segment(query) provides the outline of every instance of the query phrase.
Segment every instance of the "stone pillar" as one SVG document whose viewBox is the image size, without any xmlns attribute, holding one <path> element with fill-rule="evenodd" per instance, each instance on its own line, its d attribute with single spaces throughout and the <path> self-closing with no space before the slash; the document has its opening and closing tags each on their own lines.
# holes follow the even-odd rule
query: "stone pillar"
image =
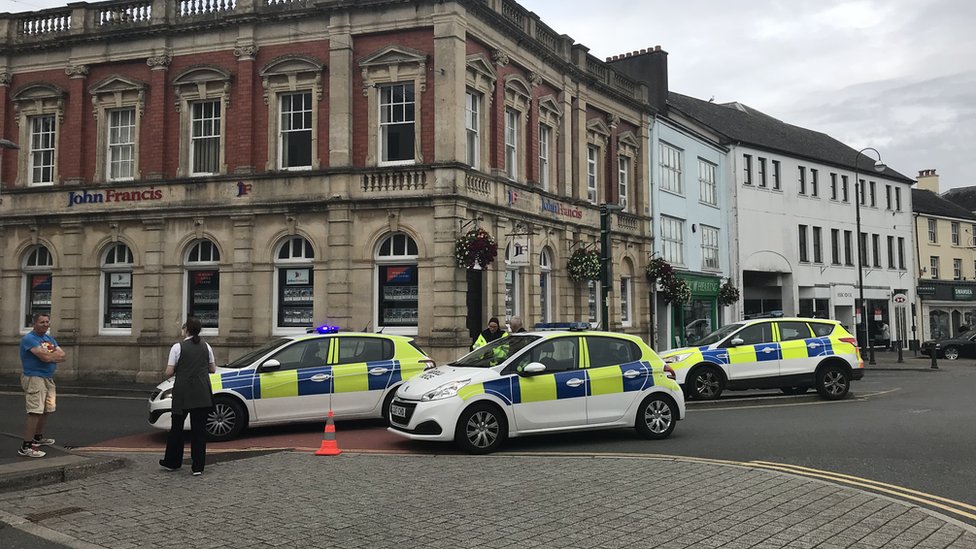
<svg viewBox="0 0 976 549">
<path fill-rule="evenodd" d="M 491 156 L 491 173 L 496 176 L 504 176 L 505 172 L 505 113 L 506 107 L 503 69 L 509 62 L 509 57 L 503 52 L 497 50 L 492 52 L 492 59 L 496 66 L 496 74 L 494 96 L 491 102 L 492 106 L 492 121 L 491 128 L 493 135 L 486 136 L 492 145 Z"/>
<path fill-rule="evenodd" d="M 329 29 L 329 101 L 327 122 L 329 139 L 329 166 L 334 167 L 352 165 L 353 107 L 353 41 L 351 33 L 350 15 L 347 11 L 331 15 Z"/>
<path fill-rule="evenodd" d="M 0 199 L 2 199 L 2 193 L 5 187 L 4 182 L 9 181 L 9 186 L 12 187 L 16 177 L 4 177 L 5 171 L 12 173 L 16 171 L 17 161 L 17 150 L 8 152 L 6 148 L 0 147 Z M 12 79 L 11 73 L 4 71 L 0 71 L 0 105 L 9 105 L 9 92 Z M 8 121 L 7 116 L 7 109 L 3 108 L 0 111 L 0 137 L 7 135 L 13 136 L 15 134 L 12 128 L 8 132 L 7 125 Z"/>
<path fill-rule="evenodd" d="M 316 322 L 326 322 L 343 327 L 349 326 L 354 316 L 352 310 L 356 299 L 353 295 L 352 280 L 372 280 L 372 261 L 360 264 L 353 261 L 353 244 L 354 240 L 353 213 L 348 204 L 338 204 L 328 210 L 327 248 L 328 256 L 326 263 L 326 271 L 329 277 L 326 289 L 325 311 L 326 319 L 316 319 Z M 372 304 L 367 297 L 362 297 L 355 306 L 367 305 L 368 318 L 372 318 Z M 367 288 L 371 288 L 373 283 L 367 282 Z"/>
<path fill-rule="evenodd" d="M 568 144 L 572 152 L 573 172 L 570 180 L 571 190 L 569 194 L 573 199 L 586 200 L 587 196 L 586 188 L 587 166 L 587 103 L 582 97 L 578 97 L 571 114 L 571 133 Z"/>
<path fill-rule="evenodd" d="M 434 27 L 434 65 L 433 69 L 434 93 L 434 162 L 465 162 L 465 147 L 466 143 L 464 117 L 466 58 L 466 28 L 459 15 L 453 12 L 438 13 L 446 9 L 457 9 L 457 4 L 435 4 Z"/>
<path fill-rule="evenodd" d="M 89 69 L 87 65 L 70 65 L 65 68 L 65 73 L 70 78 L 68 104 L 60 132 L 61 147 L 59 148 L 61 180 L 66 184 L 81 184 L 85 179 L 83 171 L 83 160 L 88 153 L 86 139 L 78 139 L 84 132 L 83 116 L 87 94 L 85 84 Z"/>
<path fill-rule="evenodd" d="M 164 223 L 162 218 L 154 217 L 142 220 L 144 256 L 141 260 L 137 258 L 136 263 L 142 263 L 143 269 L 141 280 L 142 291 L 141 296 L 142 304 L 138 309 L 141 314 L 141 328 L 137 342 L 141 344 L 158 343 L 164 323 L 164 313 L 162 305 L 163 295 L 163 273 L 164 247 L 165 237 L 163 233 Z M 182 296 L 170 296 L 178 303 L 182 303 Z M 134 302 L 134 314 L 137 309 Z M 139 293 L 134 296 L 138 299 Z"/>
<path fill-rule="evenodd" d="M 166 169 L 169 152 L 167 148 L 167 126 L 168 114 L 179 115 L 174 109 L 167 114 L 167 107 L 172 108 L 167 101 L 170 88 L 168 81 L 168 67 L 171 61 L 171 56 L 167 53 L 147 58 L 147 64 L 151 69 L 151 82 L 149 88 L 149 103 L 141 129 L 143 143 L 156 143 L 159 148 L 141 147 L 140 152 L 141 156 L 139 165 L 146 167 L 142 170 L 148 180 L 162 179 L 166 177 Z M 156 136 L 164 136 L 158 140 Z"/>
<path fill-rule="evenodd" d="M 253 260 L 254 245 L 253 241 L 254 215 L 233 215 L 231 219 L 233 226 L 233 270 L 225 280 L 229 278 L 232 285 L 231 291 L 232 295 L 230 311 L 231 320 L 229 333 L 227 341 L 229 345 L 239 344 L 244 345 L 250 345 L 253 339 L 253 323 L 254 291 L 252 282 Z"/>
</svg>

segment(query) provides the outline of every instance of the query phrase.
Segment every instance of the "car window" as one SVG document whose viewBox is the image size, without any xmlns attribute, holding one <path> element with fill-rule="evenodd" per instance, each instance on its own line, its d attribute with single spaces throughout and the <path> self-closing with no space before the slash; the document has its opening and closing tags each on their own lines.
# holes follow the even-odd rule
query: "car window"
<svg viewBox="0 0 976 549">
<path fill-rule="evenodd" d="M 783 322 L 777 322 L 781 341 L 786 341 L 807 339 L 811 337 L 811 332 L 806 322 L 790 321 L 785 321 Z"/>
<path fill-rule="evenodd" d="M 720 341 L 743 326 L 741 323 L 732 323 L 734 324 L 729 324 L 720 328 L 696 342 L 695 345 L 700 346 L 711 345 Z"/>
<path fill-rule="evenodd" d="M 329 338 L 318 338 L 297 342 L 291 345 L 274 354 L 271 358 L 277 360 L 281 365 L 280 370 L 290 370 L 308 367 L 322 366 L 326 365 L 328 360 Z"/>
<path fill-rule="evenodd" d="M 290 339 L 279 338 L 271 341 L 223 366 L 222 367 L 239 369 L 251 366 L 254 361 L 273 350 L 290 342 Z"/>
<path fill-rule="evenodd" d="M 633 342 L 618 338 L 593 336 L 586 336 L 586 344 L 589 355 L 589 367 L 592 368 L 629 363 L 640 359 L 641 355 L 639 348 Z"/>
<path fill-rule="evenodd" d="M 578 369 L 579 348 L 577 335 L 550 339 L 534 347 L 516 361 L 514 365 L 515 370 L 532 362 L 539 362 L 545 365 L 547 373 Z"/>
<path fill-rule="evenodd" d="M 456 366 L 486 368 L 494 367 L 502 363 L 510 357 L 515 355 L 539 339 L 538 336 L 522 334 L 517 334 L 495 340 L 478 348 L 448 365 Z"/>
<path fill-rule="evenodd" d="M 817 337 L 822 337 L 829 336 L 833 332 L 835 325 L 826 323 L 815 322 L 811 322 L 809 325 Z"/>
<path fill-rule="evenodd" d="M 347 364 L 388 360 L 393 358 L 394 353 L 392 341 L 381 337 L 339 337 L 338 342 L 338 364 Z"/>
<path fill-rule="evenodd" d="M 737 338 L 742 340 L 744 345 L 752 345 L 770 342 L 773 340 L 772 333 L 772 325 L 768 322 L 751 325 L 743 329 L 734 336 L 733 339 Z"/>
</svg>

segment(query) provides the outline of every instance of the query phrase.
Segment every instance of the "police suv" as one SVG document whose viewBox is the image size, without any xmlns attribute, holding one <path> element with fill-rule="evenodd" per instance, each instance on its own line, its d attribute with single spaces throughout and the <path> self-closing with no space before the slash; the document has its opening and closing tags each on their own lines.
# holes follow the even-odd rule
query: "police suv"
<svg viewBox="0 0 976 549">
<path fill-rule="evenodd" d="M 801 394 L 814 387 L 824 399 L 833 400 L 844 398 L 850 390 L 850 381 L 863 378 L 863 364 L 855 338 L 838 321 L 806 318 L 777 318 L 753 320 L 729 324 L 713 332 L 697 342 L 697 346 L 670 350 L 661 354 L 664 362 L 672 367 L 687 397 L 706 400 L 717 399 L 725 389 L 779 388 L 786 394 Z"/>
<path fill-rule="evenodd" d="M 385 418 L 395 392 L 404 381 L 435 367 L 435 363 L 409 337 L 369 333 L 339 333 L 336 327 L 322 326 L 313 333 L 278 338 L 218 369 L 210 378 L 215 405 L 207 420 L 208 439 L 215 441 L 225 441 L 235 438 L 248 426 L 314 421 L 324 421 L 330 408 L 338 419 Z M 170 430 L 174 377 L 159 384 L 149 399 L 149 424 L 160 429 Z"/>
<path fill-rule="evenodd" d="M 685 414 L 684 398 L 671 370 L 639 337 L 624 334 L 590 331 L 588 323 L 566 323 L 554 325 L 536 325 L 554 330 L 511 334 L 477 349 L 454 362 L 425 372 L 401 385 L 390 407 L 390 431 L 407 438 L 418 440 L 453 441 L 469 453 L 487 453 L 498 449 L 506 438 L 562 431 L 632 426 L 645 438 L 660 439 L 668 437 Z"/>
</svg>

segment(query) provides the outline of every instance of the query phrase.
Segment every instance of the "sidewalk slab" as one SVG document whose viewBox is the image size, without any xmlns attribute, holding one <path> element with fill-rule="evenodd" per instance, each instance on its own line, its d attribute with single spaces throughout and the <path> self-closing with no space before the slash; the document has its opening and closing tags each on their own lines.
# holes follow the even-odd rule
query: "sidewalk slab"
<svg viewBox="0 0 976 549">
<path fill-rule="evenodd" d="M 72 452 L 56 446 L 46 446 L 42 449 L 48 454 L 42 458 L 29 458 L 20 456 L 16 453 L 22 441 L 21 436 L 8 433 L 0 433 L 0 448 L 5 449 L 0 456 L 0 493 L 13 491 L 80 479 L 99 473 L 120 469 L 127 465 L 127 459 L 117 456 L 89 456 Z"/>
</svg>

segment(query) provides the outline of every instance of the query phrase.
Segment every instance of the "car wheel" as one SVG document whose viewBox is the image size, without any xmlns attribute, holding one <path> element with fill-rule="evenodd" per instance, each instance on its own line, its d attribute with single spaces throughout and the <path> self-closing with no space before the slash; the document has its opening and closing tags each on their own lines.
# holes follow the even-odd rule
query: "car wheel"
<svg viewBox="0 0 976 549">
<path fill-rule="evenodd" d="M 959 349 L 954 346 L 947 346 L 944 351 L 944 358 L 948 360 L 955 360 L 959 358 Z"/>
<path fill-rule="evenodd" d="M 843 398 L 848 394 L 850 387 L 850 377 L 847 371 L 842 367 L 835 365 L 830 365 L 821 369 L 817 376 L 817 390 L 821 397 L 827 400 L 837 400 Z"/>
<path fill-rule="evenodd" d="M 496 451 L 500 447 L 506 436 L 506 423 L 502 412 L 495 406 L 485 403 L 479 403 L 471 406 L 462 412 L 457 424 L 455 435 L 455 441 L 462 450 L 472 454 L 484 454 Z"/>
<path fill-rule="evenodd" d="M 678 418 L 678 411 L 675 403 L 670 399 L 661 395 L 651 395 L 643 401 L 638 409 L 635 424 L 636 430 L 644 437 L 650 439 L 664 439 L 671 435 L 676 425 Z"/>
<path fill-rule="evenodd" d="M 399 386 L 396 386 L 389 390 L 386 396 L 383 401 L 382 408 L 382 416 L 388 426 L 390 423 L 390 409 L 391 405 Z"/>
<path fill-rule="evenodd" d="M 713 400 L 719 398 L 724 388 L 724 379 L 720 373 L 715 368 L 709 367 L 700 367 L 693 371 L 686 384 L 688 385 L 690 394 L 693 398 L 703 400 Z"/>
<path fill-rule="evenodd" d="M 789 395 L 798 395 L 806 393 L 810 387 L 803 386 L 801 387 L 782 387 L 781 390 L 784 394 Z"/>
<path fill-rule="evenodd" d="M 208 415 L 206 425 L 208 440 L 218 442 L 231 440 L 239 436 L 246 426 L 247 422 L 247 416 L 245 408 L 238 400 L 228 397 L 216 396 L 214 400 L 214 408 Z"/>
</svg>

